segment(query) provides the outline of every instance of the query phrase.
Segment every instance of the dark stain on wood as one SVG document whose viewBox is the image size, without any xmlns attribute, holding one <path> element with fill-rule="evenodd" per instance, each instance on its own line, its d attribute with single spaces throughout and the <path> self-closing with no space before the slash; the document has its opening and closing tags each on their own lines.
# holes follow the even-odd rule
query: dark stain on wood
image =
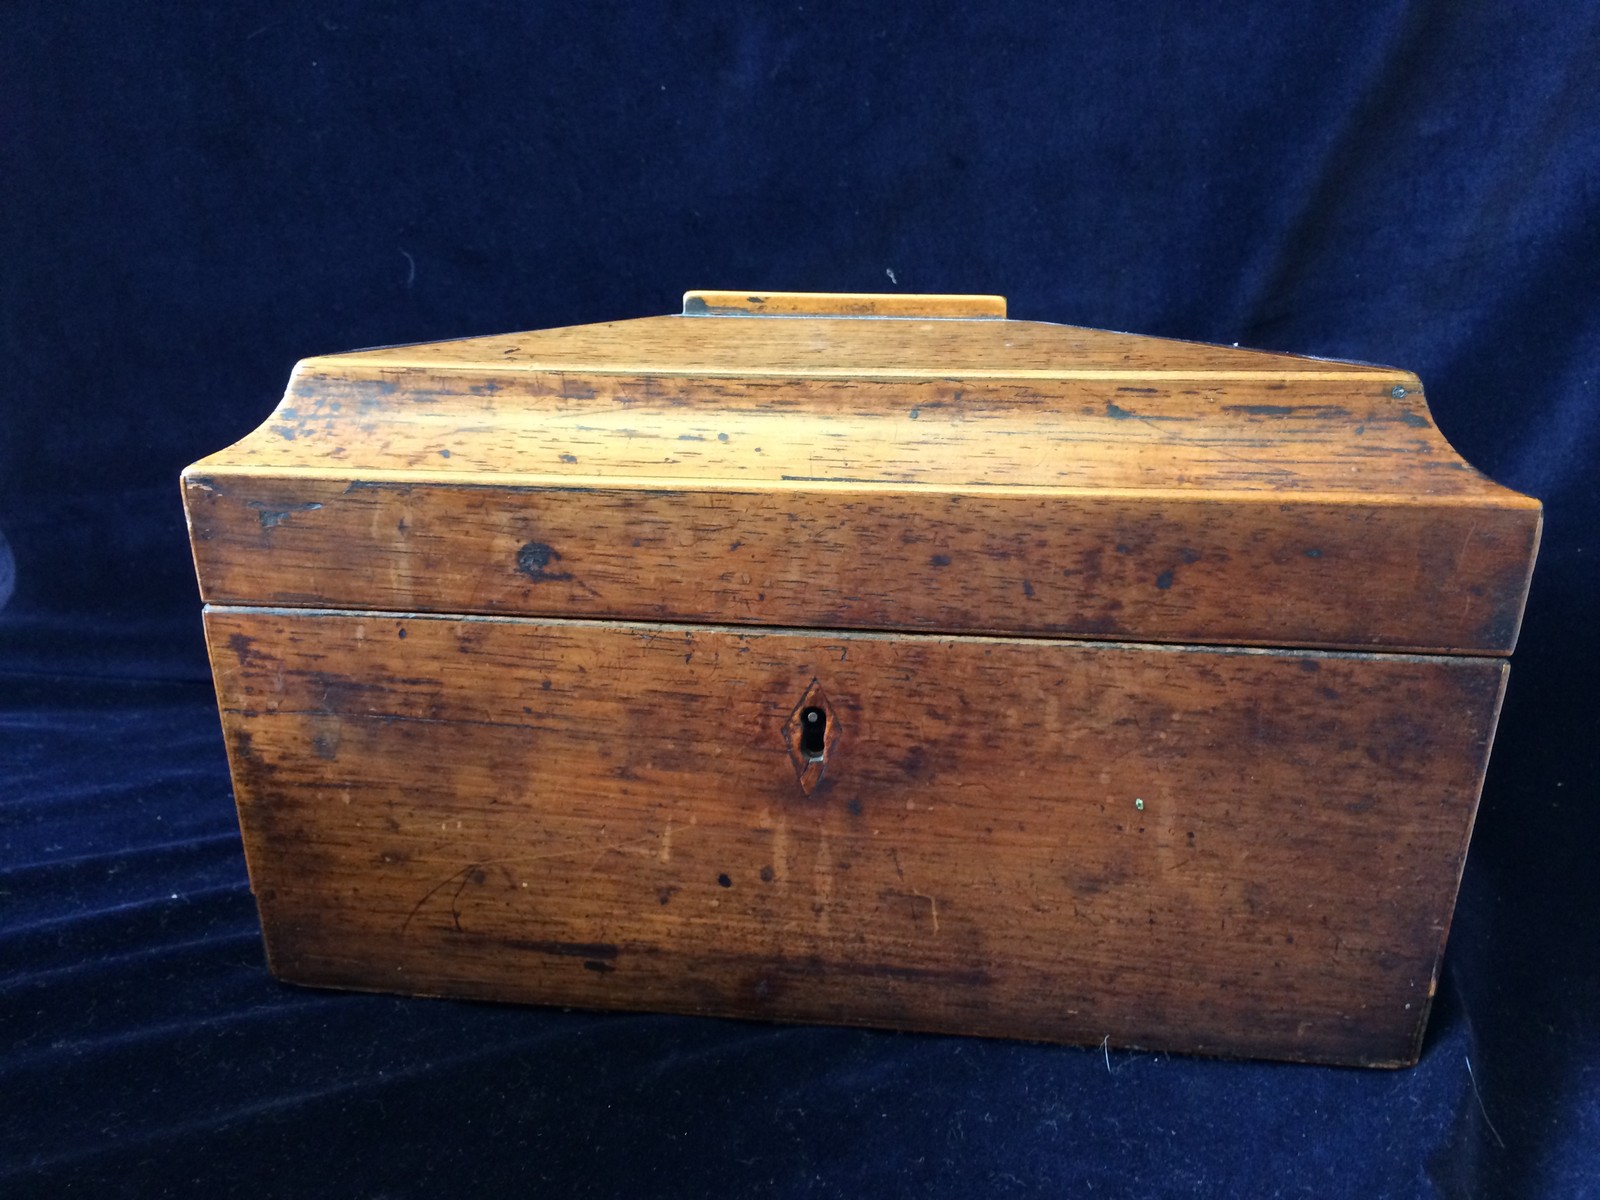
<svg viewBox="0 0 1600 1200">
<path fill-rule="evenodd" d="M 229 636 L 227 644 L 236 657 L 238 665 L 242 668 L 247 666 L 252 648 L 252 639 L 244 633 L 234 633 Z"/>
<path fill-rule="evenodd" d="M 543 941 L 522 939 L 501 939 L 502 943 L 514 949 L 549 955 L 608 961 L 615 961 L 621 952 L 616 945 L 608 943 L 584 942 Z"/>
<path fill-rule="evenodd" d="M 553 564 L 559 562 L 562 556 L 550 546 L 540 542 L 527 542 L 519 550 L 517 556 L 517 569 L 519 573 L 536 582 L 571 580 L 570 573 L 550 569 Z"/>
<path fill-rule="evenodd" d="M 1266 416 L 1281 417 L 1295 415 L 1298 410 L 1295 406 L 1273 405 L 1224 405 L 1222 411 L 1252 416 Z"/>
</svg>

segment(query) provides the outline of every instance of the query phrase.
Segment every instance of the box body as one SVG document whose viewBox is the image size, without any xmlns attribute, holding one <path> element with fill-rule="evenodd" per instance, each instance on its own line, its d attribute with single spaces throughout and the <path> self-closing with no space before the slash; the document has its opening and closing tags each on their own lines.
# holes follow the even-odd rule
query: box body
<svg viewBox="0 0 1600 1200">
<path fill-rule="evenodd" d="M 1433 991 L 1538 534 L 1539 506 L 1472 474 L 1431 427 L 1415 377 L 1400 372 L 1004 321 L 992 299 L 690 295 L 684 316 L 309 361 L 263 429 L 185 473 L 186 494 L 246 850 L 273 969 L 290 982 L 425 994 L 788 1019 L 1364 1064 L 1414 1061 Z"/>
</svg>

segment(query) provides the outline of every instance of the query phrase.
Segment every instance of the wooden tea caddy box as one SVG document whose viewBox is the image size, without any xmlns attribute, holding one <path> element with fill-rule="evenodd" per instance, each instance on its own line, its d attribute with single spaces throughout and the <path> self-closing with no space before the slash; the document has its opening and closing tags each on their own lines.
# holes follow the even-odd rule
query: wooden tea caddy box
<svg viewBox="0 0 1600 1200">
<path fill-rule="evenodd" d="M 1371 1065 L 1417 1058 L 1539 536 L 1541 507 L 1470 469 L 1432 425 L 1417 377 L 1398 370 L 1008 320 L 1000 297 L 689 293 L 681 315 L 315 358 L 299 363 L 282 404 L 254 434 L 186 470 L 184 489 L 244 843 L 273 972 L 293 983 L 435 995 L 811 1021 Z"/>
</svg>

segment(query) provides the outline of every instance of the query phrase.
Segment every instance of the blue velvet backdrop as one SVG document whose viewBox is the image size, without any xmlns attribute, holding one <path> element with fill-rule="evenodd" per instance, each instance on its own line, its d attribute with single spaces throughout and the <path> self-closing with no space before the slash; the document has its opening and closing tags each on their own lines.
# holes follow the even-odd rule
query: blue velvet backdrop
<svg viewBox="0 0 1600 1200">
<path fill-rule="evenodd" d="M 0 10 L 0 606 L 0 754 L 0 1193 L 444 1196 L 472 1188 L 571 1195 L 1600 1196 L 1600 796 L 1596 783 L 1596 468 L 1600 455 L 1600 12 L 1582 3 L 1033 3 L 957 6 L 451 3 L 112 3 L 15 0 Z M 1004 292 L 1016 316 L 1398 364 L 1423 375 L 1440 428 L 1476 466 L 1548 502 L 1546 537 L 1423 1063 L 1400 1074 L 1224 1062 L 953 1039 L 322 994 L 276 986 L 264 972 L 206 675 L 176 480 L 181 465 L 236 438 L 270 411 L 294 359 L 314 352 L 669 312 L 689 286 Z"/>
</svg>

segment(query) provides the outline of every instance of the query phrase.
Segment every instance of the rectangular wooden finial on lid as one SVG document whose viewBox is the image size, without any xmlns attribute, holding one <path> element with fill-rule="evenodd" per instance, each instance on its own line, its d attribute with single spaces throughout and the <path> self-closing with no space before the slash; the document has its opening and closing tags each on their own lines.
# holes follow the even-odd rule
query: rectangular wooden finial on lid
<svg viewBox="0 0 1600 1200">
<path fill-rule="evenodd" d="M 724 290 L 691 290 L 684 294 L 683 316 L 860 317 L 946 319 L 1006 319 L 1006 298 L 994 295 L 841 293 L 770 292 L 744 292 Z"/>
</svg>

